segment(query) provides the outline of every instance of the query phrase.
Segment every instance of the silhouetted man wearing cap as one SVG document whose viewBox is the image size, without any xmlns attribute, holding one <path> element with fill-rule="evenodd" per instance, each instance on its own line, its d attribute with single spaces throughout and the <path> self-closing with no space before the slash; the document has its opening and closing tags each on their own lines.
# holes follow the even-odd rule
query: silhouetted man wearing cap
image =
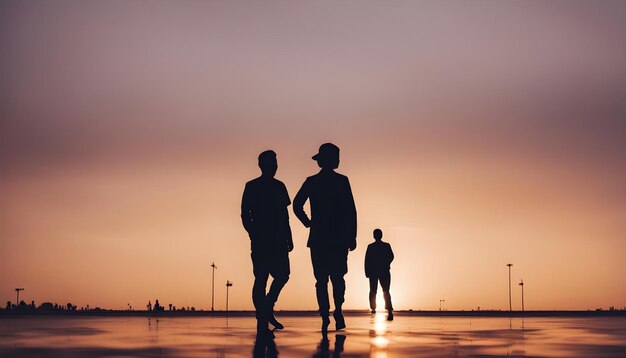
<svg viewBox="0 0 626 358">
<path fill-rule="evenodd" d="M 246 183 L 241 206 L 241 214 L 243 225 L 249 235 L 251 242 L 251 255 L 255 279 L 252 294 L 253 302 L 256 310 L 257 330 L 259 334 L 271 334 L 268 329 L 268 322 L 278 329 L 285 328 L 274 318 L 273 309 L 281 290 L 289 279 L 290 267 L 288 254 L 293 248 L 293 244 L 287 208 L 291 203 L 286 187 L 282 182 L 274 178 L 278 167 L 275 151 L 268 150 L 261 153 L 258 158 L 258 164 L 262 172 L 261 176 Z M 269 275 L 273 276 L 273 281 L 266 296 L 266 287 Z"/>
<path fill-rule="evenodd" d="M 347 252 L 356 249 L 356 209 L 349 181 L 347 177 L 334 171 L 339 165 L 339 148 L 330 142 L 320 145 L 319 152 L 313 158 L 318 164 L 321 169 L 319 173 L 307 178 L 294 199 L 293 211 L 306 228 L 311 228 L 307 245 L 311 251 L 311 256 L 316 283 L 316 291 L 320 314 L 322 318 L 322 331 L 326 332 L 330 322 L 329 317 L 330 305 L 328 291 L 328 279 L 332 282 L 335 307 L 334 316 L 337 329 L 345 328 L 345 323 L 342 311 L 342 305 L 344 301 L 345 287 L 344 276 L 347 272 Z M 308 217 L 303 208 L 306 200 L 310 200 L 311 218 Z"/>
</svg>

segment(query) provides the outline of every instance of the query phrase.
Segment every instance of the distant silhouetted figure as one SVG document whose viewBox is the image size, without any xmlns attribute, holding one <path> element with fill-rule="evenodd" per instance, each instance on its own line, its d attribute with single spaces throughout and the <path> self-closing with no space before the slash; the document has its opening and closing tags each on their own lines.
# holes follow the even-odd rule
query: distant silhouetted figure
<svg viewBox="0 0 626 358">
<path fill-rule="evenodd" d="M 332 281 L 335 310 L 333 315 L 336 321 L 336 329 L 346 328 L 341 306 L 344 302 L 345 286 L 344 276 L 347 272 L 347 260 L 348 252 L 356 248 L 356 232 L 357 226 L 356 209 L 349 181 L 347 177 L 334 171 L 339 165 L 339 148 L 330 142 L 320 145 L 319 152 L 313 158 L 321 169 L 319 173 L 307 178 L 294 199 L 293 209 L 296 216 L 310 231 L 307 245 L 310 249 L 313 268 L 316 281 L 316 292 L 319 309 L 322 320 L 322 331 L 325 332 L 330 322 L 329 317 L 330 305 L 328 291 L 328 279 Z M 308 199 L 310 203 L 311 213 L 310 220 L 304 210 L 304 204 Z"/>
<path fill-rule="evenodd" d="M 268 322 L 278 329 L 284 328 L 282 324 L 275 319 L 273 311 L 274 306 L 282 289 L 289 279 L 290 265 L 288 253 L 293 250 L 292 234 L 289 223 L 288 207 L 291 203 L 286 187 L 282 182 L 274 178 L 278 167 L 275 151 L 268 150 L 261 153 L 258 158 L 258 164 L 262 172 L 261 176 L 246 183 L 241 204 L 241 216 L 244 227 L 248 233 L 251 241 L 251 255 L 255 279 L 252 294 L 253 301 L 256 311 L 257 324 L 258 332 L 265 333 L 269 332 L 267 326 Z M 271 274 L 273 281 L 266 295 L 266 288 L 268 279 Z"/>
<path fill-rule="evenodd" d="M 160 305 L 158 299 L 155 300 L 154 308 L 153 310 L 157 312 L 164 311 L 164 307 Z"/>
<path fill-rule="evenodd" d="M 390 269 L 390 264 L 394 259 L 394 255 L 390 244 L 382 241 L 383 234 L 381 229 L 375 229 L 373 232 L 375 242 L 368 245 L 365 258 L 365 275 L 369 279 L 370 287 L 369 296 L 370 306 L 372 313 L 376 313 L 376 298 L 378 285 L 379 281 L 383 291 L 385 303 L 385 307 L 388 312 L 388 320 L 393 320 L 393 310 L 390 293 L 390 284 L 391 280 Z"/>
<path fill-rule="evenodd" d="M 149 301 L 147 305 L 147 307 L 146 305 L 148 311 L 152 311 L 152 304 L 150 300 Z"/>
</svg>

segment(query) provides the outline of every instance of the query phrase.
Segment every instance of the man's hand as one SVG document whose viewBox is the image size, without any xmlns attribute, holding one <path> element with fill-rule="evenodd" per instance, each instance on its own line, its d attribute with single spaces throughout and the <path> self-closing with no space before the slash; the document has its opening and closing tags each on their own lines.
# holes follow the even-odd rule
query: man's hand
<svg viewBox="0 0 626 358">
<path fill-rule="evenodd" d="M 351 244 L 349 248 L 349 251 L 354 251 L 356 248 L 357 247 L 356 240 L 352 243 Z"/>
<path fill-rule="evenodd" d="M 291 252 L 294 248 L 294 246 L 292 242 L 290 242 L 287 244 L 288 252 Z"/>
</svg>

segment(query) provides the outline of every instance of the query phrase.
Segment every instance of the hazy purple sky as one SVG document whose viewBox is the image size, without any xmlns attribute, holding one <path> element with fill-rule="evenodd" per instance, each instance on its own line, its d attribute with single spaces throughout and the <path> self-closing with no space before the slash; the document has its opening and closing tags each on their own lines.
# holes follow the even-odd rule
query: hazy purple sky
<svg viewBox="0 0 626 358">
<path fill-rule="evenodd" d="M 317 171 L 310 157 L 324 141 L 333 141 L 342 148 L 342 171 L 351 177 L 359 210 L 359 249 L 350 258 L 348 305 L 365 308 L 362 255 L 374 227 L 381 226 L 390 242 L 404 252 L 394 266 L 399 308 L 435 308 L 442 296 L 452 308 L 505 307 L 507 299 L 505 263 L 513 260 L 516 280 L 528 281 L 530 308 L 586 308 L 626 304 L 626 286 L 621 273 L 626 272 L 626 5 L 623 1 L 426 1 L 358 2 L 35 1 L 1 1 L 0 10 L 0 298 L 12 299 L 14 286 L 27 286 L 27 298 L 117 307 L 131 301 L 137 306 L 158 295 L 163 301 L 207 307 L 207 261 L 220 261 L 220 273 L 236 282 L 233 307 L 250 308 L 249 291 L 252 278 L 246 239 L 238 218 L 238 206 L 244 182 L 257 175 L 256 154 L 271 147 L 279 153 L 279 175 L 293 196 L 306 176 Z M 313 280 L 305 246 L 306 233 L 292 216 L 296 245 L 292 278 L 284 293 L 283 308 L 313 308 Z"/>
</svg>

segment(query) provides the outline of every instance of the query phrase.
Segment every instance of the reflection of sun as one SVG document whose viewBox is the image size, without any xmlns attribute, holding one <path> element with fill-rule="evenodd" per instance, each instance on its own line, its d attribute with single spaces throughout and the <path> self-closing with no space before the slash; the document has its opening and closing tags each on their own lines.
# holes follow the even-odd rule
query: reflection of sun
<svg viewBox="0 0 626 358">
<path fill-rule="evenodd" d="M 372 342 L 377 348 L 382 349 L 386 349 L 389 343 L 388 339 L 383 336 L 376 336 L 372 341 Z"/>
<path fill-rule="evenodd" d="M 377 312 L 381 312 L 385 311 L 385 307 L 384 296 L 379 292 L 376 299 Z"/>
<path fill-rule="evenodd" d="M 386 318 L 384 313 L 377 313 L 375 317 L 374 328 L 377 337 L 385 334 L 387 330 L 387 323 Z"/>
<path fill-rule="evenodd" d="M 385 336 L 387 332 L 387 326 L 386 315 L 383 313 L 377 313 L 374 319 L 373 336 L 371 339 L 371 349 L 372 357 L 379 358 L 387 358 L 387 349 L 389 344 L 389 340 Z"/>
</svg>

